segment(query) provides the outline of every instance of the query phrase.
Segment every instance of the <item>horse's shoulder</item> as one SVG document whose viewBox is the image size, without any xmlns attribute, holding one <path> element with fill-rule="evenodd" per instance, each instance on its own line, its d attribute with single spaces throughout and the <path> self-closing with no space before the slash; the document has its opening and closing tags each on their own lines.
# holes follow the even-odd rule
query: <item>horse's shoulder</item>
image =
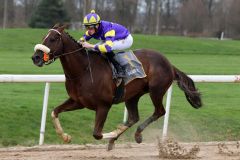
<svg viewBox="0 0 240 160">
<path fill-rule="evenodd" d="M 107 56 L 105 56 L 101 53 L 97 51 L 90 50 L 89 52 L 88 50 L 89 57 L 91 57 L 91 59 L 92 59 L 94 63 L 93 65 L 97 65 L 98 67 L 99 68 L 104 67 L 108 67 L 110 68 L 109 62 L 108 61 L 106 57 Z"/>
<path fill-rule="evenodd" d="M 88 53 L 92 55 L 101 55 L 100 52 L 93 50 L 88 50 Z"/>
<path fill-rule="evenodd" d="M 100 52 L 99 51 L 89 50 L 88 52 L 90 55 L 91 56 L 96 59 L 99 59 L 101 61 L 106 61 L 106 59 L 104 55 Z"/>
</svg>

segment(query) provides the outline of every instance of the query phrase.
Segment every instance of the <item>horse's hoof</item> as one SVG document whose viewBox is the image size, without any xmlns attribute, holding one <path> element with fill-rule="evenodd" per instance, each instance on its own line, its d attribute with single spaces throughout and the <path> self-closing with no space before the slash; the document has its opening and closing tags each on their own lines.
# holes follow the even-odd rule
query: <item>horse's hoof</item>
<svg viewBox="0 0 240 160">
<path fill-rule="evenodd" d="M 103 135 L 93 134 L 93 137 L 97 140 L 99 140 L 103 138 Z"/>
<path fill-rule="evenodd" d="M 71 136 L 65 133 L 63 135 L 63 141 L 66 143 L 70 143 L 71 141 Z"/>
<path fill-rule="evenodd" d="M 143 138 L 142 139 L 142 134 L 140 133 L 135 133 L 135 140 L 137 143 L 141 143 Z"/>
<path fill-rule="evenodd" d="M 116 140 L 114 139 L 110 139 L 107 147 L 107 151 L 109 151 L 113 149 L 115 145 L 114 141 Z"/>
</svg>

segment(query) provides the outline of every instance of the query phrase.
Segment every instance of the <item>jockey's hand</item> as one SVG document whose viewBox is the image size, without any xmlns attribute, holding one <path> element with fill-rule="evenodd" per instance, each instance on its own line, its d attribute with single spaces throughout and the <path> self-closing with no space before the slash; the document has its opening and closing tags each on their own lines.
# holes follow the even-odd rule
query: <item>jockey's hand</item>
<svg viewBox="0 0 240 160">
<path fill-rule="evenodd" d="M 85 48 L 93 49 L 94 47 L 94 45 L 87 42 L 82 42 L 82 46 Z"/>
<path fill-rule="evenodd" d="M 83 37 L 79 39 L 78 42 L 78 43 L 82 45 L 83 43 L 84 41 L 85 43 L 85 39 Z"/>
</svg>

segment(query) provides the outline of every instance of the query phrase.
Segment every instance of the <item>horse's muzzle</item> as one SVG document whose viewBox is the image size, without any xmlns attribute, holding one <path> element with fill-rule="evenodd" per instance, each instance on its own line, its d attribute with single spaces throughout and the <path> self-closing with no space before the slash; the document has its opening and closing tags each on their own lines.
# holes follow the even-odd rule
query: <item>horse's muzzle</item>
<svg viewBox="0 0 240 160">
<path fill-rule="evenodd" d="M 42 67 L 44 63 L 42 58 L 39 54 L 35 53 L 32 57 L 32 60 L 34 64 L 35 65 L 39 67 Z"/>
</svg>

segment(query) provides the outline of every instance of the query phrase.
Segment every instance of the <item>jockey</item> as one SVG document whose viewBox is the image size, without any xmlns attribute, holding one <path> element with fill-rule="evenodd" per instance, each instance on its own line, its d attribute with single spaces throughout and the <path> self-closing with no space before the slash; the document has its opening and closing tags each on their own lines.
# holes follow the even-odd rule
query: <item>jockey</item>
<svg viewBox="0 0 240 160">
<path fill-rule="evenodd" d="M 83 24 L 86 28 L 86 32 L 80 40 L 80 43 L 86 48 L 93 49 L 97 51 L 99 51 L 107 56 L 107 57 L 112 63 L 116 69 L 118 74 L 117 76 L 119 77 L 123 77 L 125 76 L 125 72 L 123 68 L 114 58 L 115 55 L 113 51 L 118 50 L 118 51 L 127 49 L 131 47 L 133 43 L 133 39 L 127 28 L 119 24 L 101 20 L 98 14 L 97 15 L 93 9 L 91 12 L 84 17 Z M 92 38 L 100 40 L 102 41 L 94 45 L 87 42 L 85 41 L 89 41 Z"/>
</svg>

